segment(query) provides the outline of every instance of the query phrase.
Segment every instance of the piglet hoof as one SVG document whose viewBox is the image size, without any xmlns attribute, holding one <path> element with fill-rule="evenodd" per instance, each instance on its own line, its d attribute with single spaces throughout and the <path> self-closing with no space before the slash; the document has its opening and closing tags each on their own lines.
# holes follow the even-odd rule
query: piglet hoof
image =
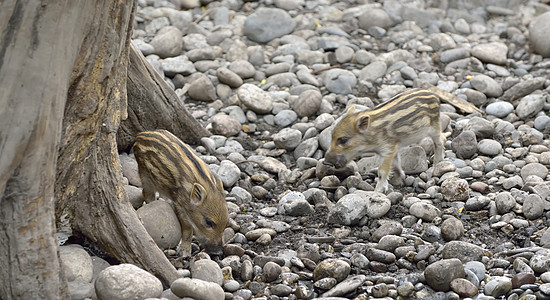
<svg viewBox="0 0 550 300">
<path fill-rule="evenodd" d="M 177 251 L 178 256 L 184 257 L 185 258 L 191 257 L 192 251 L 192 246 L 190 242 L 188 243 L 183 243 L 183 242 L 178 246 Z"/>
</svg>

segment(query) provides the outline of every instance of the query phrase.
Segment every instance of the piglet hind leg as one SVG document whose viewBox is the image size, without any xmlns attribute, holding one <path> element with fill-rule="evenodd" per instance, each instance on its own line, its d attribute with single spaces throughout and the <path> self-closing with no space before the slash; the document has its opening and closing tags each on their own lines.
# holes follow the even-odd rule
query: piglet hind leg
<svg viewBox="0 0 550 300">
<path fill-rule="evenodd" d="M 140 177 L 142 184 L 142 195 L 146 203 L 149 203 L 155 200 L 156 200 L 156 190 L 153 183 L 148 174 L 144 174 L 140 171 Z"/>
<path fill-rule="evenodd" d="M 435 149 L 434 148 L 434 153 L 433 164 L 435 165 L 440 162 L 443 161 L 444 155 L 444 144 L 446 140 L 445 136 L 440 131 L 436 131 L 431 133 L 430 136 L 434 143 Z"/>
<path fill-rule="evenodd" d="M 187 222 L 187 216 L 180 211 L 175 207 L 176 214 L 181 226 L 181 240 L 180 247 L 178 250 L 178 254 L 181 254 L 182 257 L 191 257 L 192 251 L 192 246 L 191 241 L 192 243 L 193 230 L 192 226 Z"/>
<path fill-rule="evenodd" d="M 393 161 L 392 166 L 392 175 L 390 178 L 390 183 L 395 186 L 401 187 L 405 185 L 405 180 L 406 176 L 404 172 L 401 167 L 401 162 L 399 153 L 397 153 Z"/>
<path fill-rule="evenodd" d="M 181 222 L 180 220 L 181 225 L 182 239 L 180 244 L 180 248 L 182 257 L 190 257 L 192 253 L 192 242 L 191 244 L 193 234 L 193 230 L 191 226 L 186 222 Z"/>
<path fill-rule="evenodd" d="M 397 154 L 397 144 L 392 149 L 386 152 L 381 152 L 379 156 L 383 157 L 383 161 L 378 170 L 378 182 L 374 190 L 377 192 L 385 193 L 387 189 L 388 185 L 388 179 L 391 168 L 394 160 Z"/>
</svg>

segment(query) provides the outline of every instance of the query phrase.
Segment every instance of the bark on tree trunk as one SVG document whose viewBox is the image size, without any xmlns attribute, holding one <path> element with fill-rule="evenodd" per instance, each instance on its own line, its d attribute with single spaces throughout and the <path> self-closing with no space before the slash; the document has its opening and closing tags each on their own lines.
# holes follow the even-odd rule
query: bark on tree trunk
<svg viewBox="0 0 550 300">
<path fill-rule="evenodd" d="M 169 284 L 179 277 L 175 269 L 145 230 L 128 200 L 122 185 L 122 173 L 117 151 L 116 134 L 120 124 L 120 120 L 126 116 L 126 87 L 129 47 L 136 2 L 132 1 L 120 1 L 104 0 L 99 2 L 90 1 L 95 6 L 87 12 L 96 21 L 95 26 L 90 26 L 73 69 L 73 76 L 65 109 L 62 138 L 59 150 L 56 184 L 56 196 L 58 203 L 56 210 L 57 221 L 62 216 L 69 220 L 75 233 L 81 233 L 96 243 L 105 251 L 120 261 L 133 263 L 153 273 Z"/>
<path fill-rule="evenodd" d="M 140 132 L 148 130 L 160 129 L 164 129 L 168 130 L 180 138 L 185 142 L 195 144 L 199 142 L 201 137 L 210 136 L 210 133 L 199 124 L 188 112 L 181 101 L 172 89 L 147 61 L 138 49 L 133 44 L 130 48 L 130 64 L 128 70 L 127 92 L 128 94 L 128 118 L 122 122 L 117 135 L 117 142 L 119 150 L 123 151 L 127 150 L 132 146 L 135 136 Z"/>
<path fill-rule="evenodd" d="M 54 214 L 54 191 L 56 159 L 65 101 L 73 66 L 84 31 L 91 20 L 87 16 L 87 9 L 93 8 L 93 3 L 77 3 L 71 0 L 55 1 L 47 4 L 42 1 L 29 0 L 25 1 L 0 1 L 0 179 L 0 267 L 0 299 L 69 299 L 68 288 L 61 270 L 58 254 Z"/>
</svg>

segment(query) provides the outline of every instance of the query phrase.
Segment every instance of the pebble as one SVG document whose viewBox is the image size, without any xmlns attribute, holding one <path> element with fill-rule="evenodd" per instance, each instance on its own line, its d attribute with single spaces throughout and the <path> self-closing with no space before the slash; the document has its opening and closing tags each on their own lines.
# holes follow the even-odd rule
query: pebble
<svg viewBox="0 0 550 300">
<path fill-rule="evenodd" d="M 543 216 L 544 210 L 544 201 L 539 195 L 533 194 L 531 194 L 527 196 L 527 197 L 524 201 L 522 206 L 524 215 L 527 219 L 532 220 L 538 219 Z"/>
<path fill-rule="evenodd" d="M 179 55 L 181 56 L 169 57 L 165 58 L 160 61 L 163 73 L 168 76 L 172 77 L 179 74 L 186 76 L 195 73 L 196 71 L 195 65 L 184 55 Z"/>
<path fill-rule="evenodd" d="M 480 141 L 479 142 L 477 146 L 479 152 L 485 155 L 491 156 L 495 156 L 501 153 L 502 149 L 502 145 L 498 142 L 494 140 L 488 139 L 484 139 Z"/>
<path fill-rule="evenodd" d="M 523 167 L 521 169 L 520 173 L 523 180 L 525 181 L 529 176 L 534 175 L 542 179 L 545 179 L 548 174 L 548 168 L 542 164 L 534 162 L 534 163 L 527 164 Z"/>
<path fill-rule="evenodd" d="M 342 94 L 346 95 L 352 93 L 353 89 L 357 83 L 357 79 L 355 75 L 351 72 L 347 70 L 339 69 L 333 69 L 324 73 L 323 76 L 324 84 L 328 91 L 338 94 Z"/>
<path fill-rule="evenodd" d="M 514 107 L 511 103 L 503 101 L 497 101 L 487 105 L 486 110 L 485 108 L 486 113 L 497 117 L 499 118 L 503 118 L 507 116 L 514 111 Z"/>
<path fill-rule="evenodd" d="M 277 8 L 266 8 L 262 7 L 247 17 L 244 25 L 243 32 L 246 37 L 251 40 L 260 43 L 266 43 L 276 38 L 292 32 L 296 25 L 295 21 L 291 17 L 285 10 Z"/>
<path fill-rule="evenodd" d="M 410 206 L 409 211 L 410 214 L 427 222 L 429 222 L 433 221 L 436 217 L 440 217 L 441 213 L 440 209 L 431 204 L 423 202 L 416 202 Z"/>
<path fill-rule="evenodd" d="M 485 119 L 478 117 L 473 116 L 475 117 L 470 118 L 467 123 L 465 127 L 465 130 L 470 130 L 474 132 L 478 138 L 491 138 L 495 131 L 495 127 L 492 123 Z"/>
<path fill-rule="evenodd" d="M 401 159 L 401 166 L 405 174 L 418 174 L 427 170 L 428 166 L 425 150 L 420 146 L 409 146 L 399 150 L 399 154 Z"/>
<path fill-rule="evenodd" d="M 314 209 L 307 201 L 302 193 L 298 192 L 290 192 L 283 196 L 279 202 L 278 209 L 278 214 L 283 215 L 296 216 L 300 216 L 309 215 L 314 213 Z"/>
<path fill-rule="evenodd" d="M 534 274 L 530 273 L 519 273 L 515 275 L 514 275 L 511 280 L 513 289 L 514 288 L 518 288 L 526 284 L 531 284 L 535 283 L 536 277 Z"/>
<path fill-rule="evenodd" d="M 540 273 L 547 272 L 550 268 L 550 255 L 536 254 L 531 257 L 529 264 L 535 273 Z"/>
<path fill-rule="evenodd" d="M 464 179 L 453 177 L 451 177 L 443 181 L 441 185 L 441 192 L 446 200 L 453 202 L 456 201 L 465 201 L 469 199 L 470 189 L 468 182 Z"/>
<path fill-rule="evenodd" d="M 533 94 L 525 96 L 521 99 L 516 107 L 515 111 L 519 118 L 524 119 L 535 116 L 539 112 L 543 109 L 546 100 L 544 96 L 540 94 Z"/>
<path fill-rule="evenodd" d="M 497 277 L 488 281 L 485 286 L 484 290 L 484 294 L 490 296 L 494 297 L 498 297 L 502 296 L 506 294 L 510 291 L 512 287 L 512 283 L 510 279 L 509 278 L 501 277 Z"/>
<path fill-rule="evenodd" d="M 217 69 L 216 75 L 220 82 L 228 85 L 231 87 L 236 88 L 240 87 L 243 83 L 243 81 L 241 77 L 237 74 L 229 69 L 224 67 L 221 67 Z"/>
<path fill-rule="evenodd" d="M 234 136 L 238 134 L 241 130 L 241 124 L 238 120 L 231 116 L 221 113 L 212 117 L 211 121 L 213 131 L 217 134 L 229 137 L 230 136 Z"/>
<path fill-rule="evenodd" d="M 320 92 L 316 90 L 307 90 L 302 92 L 296 100 L 293 105 L 293 109 L 299 117 L 302 117 L 314 115 L 320 108 L 321 106 L 322 97 Z"/>
<path fill-rule="evenodd" d="M 215 283 L 201 280 L 199 279 L 184 278 L 180 278 L 171 283 L 170 289 L 174 295 L 180 298 L 189 297 L 197 299 L 207 299 L 220 300 L 225 299 L 224 291 L 221 286 Z"/>
<path fill-rule="evenodd" d="M 295 149 L 301 142 L 302 134 L 299 130 L 290 128 L 284 128 L 272 137 L 276 147 L 291 150 Z"/>
<path fill-rule="evenodd" d="M 391 19 L 387 12 L 382 9 L 373 8 L 373 9 L 365 10 L 358 18 L 359 23 L 359 27 L 365 30 L 367 30 L 373 26 L 377 26 L 382 28 L 387 29 L 392 25 Z"/>
<path fill-rule="evenodd" d="M 359 80 L 366 80 L 373 81 L 385 75 L 387 70 L 387 66 L 385 62 L 378 60 L 376 60 L 367 65 L 359 71 Z"/>
<path fill-rule="evenodd" d="M 367 203 L 367 199 L 364 194 L 348 194 L 339 199 L 334 207 L 329 213 L 327 221 L 330 223 L 345 225 L 353 225 L 358 223 L 366 214 Z"/>
<path fill-rule="evenodd" d="M 470 81 L 473 88 L 483 93 L 489 97 L 499 97 L 503 92 L 502 88 L 495 80 L 490 77 L 486 75 L 481 74 L 473 77 Z"/>
<path fill-rule="evenodd" d="M 154 54 L 155 54 L 162 58 L 178 56 L 178 55 L 182 54 L 182 48 L 183 42 L 182 33 L 177 27 L 173 26 L 167 26 L 160 29 L 150 43 L 154 50 Z"/>
<path fill-rule="evenodd" d="M 451 144 L 451 148 L 456 154 L 458 158 L 466 159 L 470 158 L 476 154 L 478 150 L 477 147 L 477 140 L 474 131 L 470 130 L 463 130 L 457 137 L 453 139 Z M 437 177 L 438 175 L 433 174 Z"/>
<path fill-rule="evenodd" d="M 487 269 L 483 263 L 478 261 L 469 261 L 464 264 L 465 271 L 471 271 L 476 277 L 478 281 L 479 282 L 483 280 L 484 280 Z"/>
<path fill-rule="evenodd" d="M 91 298 L 94 296 L 95 292 L 94 284 L 93 283 L 78 281 L 69 281 L 68 284 L 69 292 L 72 300 L 73 299 L 82 299 Z"/>
<path fill-rule="evenodd" d="M 317 281 L 323 278 L 330 277 L 336 279 L 337 282 L 340 282 L 347 278 L 350 273 L 351 269 L 350 265 L 346 262 L 342 260 L 338 259 L 327 259 L 320 262 L 313 271 L 313 280 Z"/>
<path fill-rule="evenodd" d="M 215 261 L 208 259 L 200 259 L 200 260 L 193 261 L 190 265 L 191 278 L 195 279 L 199 279 L 204 281 L 211 282 L 215 283 L 221 286 L 223 285 L 223 276 L 222 271 L 219 265 Z"/>
<path fill-rule="evenodd" d="M 292 124 L 297 120 L 298 116 L 296 112 L 292 110 L 284 109 L 276 114 L 274 118 L 274 123 L 280 127 L 283 128 L 288 126 Z M 300 138 L 301 136 L 301 131 L 300 133 Z M 283 147 L 278 147 L 281 148 L 285 148 Z"/>
<path fill-rule="evenodd" d="M 441 234 L 443 238 L 447 241 L 457 240 L 464 235 L 464 227 L 462 223 L 459 219 L 452 217 L 451 217 L 447 219 L 441 224 Z"/>
<path fill-rule="evenodd" d="M 545 30 L 550 27 L 550 12 L 545 12 L 532 20 L 529 25 L 529 30 L 530 34 L 529 36 L 530 40 L 529 41 L 532 48 L 535 52 L 545 57 L 550 57 L 550 48 L 548 43 L 548 39 L 546 39 Z"/>
<path fill-rule="evenodd" d="M 462 262 L 477 261 L 481 261 L 484 254 L 484 250 L 479 246 L 467 242 L 461 241 L 450 241 L 443 246 L 442 253 L 443 258 L 459 258 Z"/>
<path fill-rule="evenodd" d="M 467 280 L 462 278 L 455 278 L 450 282 L 450 286 L 452 290 L 462 297 L 472 297 L 478 294 L 478 289 L 474 284 Z"/>
<path fill-rule="evenodd" d="M 263 270 L 263 272 L 266 282 L 272 282 L 276 280 L 278 278 L 282 271 L 281 266 L 276 263 L 272 262 L 268 262 L 264 265 Z"/>
<path fill-rule="evenodd" d="M 240 170 L 236 164 L 228 160 L 224 160 L 220 162 L 220 165 L 216 173 L 220 178 L 222 181 L 223 185 L 227 188 L 231 187 L 236 183 L 239 178 L 240 174 Z"/>
<path fill-rule="evenodd" d="M 465 277 L 464 269 L 463 265 L 459 259 L 453 258 L 455 259 L 444 259 L 437 262 L 431 264 L 425 269 L 424 274 L 427 284 L 432 288 L 437 291 L 443 291 L 445 292 L 451 290 L 451 282 L 456 279 Z"/>
<path fill-rule="evenodd" d="M 480 60 L 485 63 L 490 63 L 500 65 L 506 65 L 507 59 L 508 47 L 504 43 L 496 42 L 491 42 L 493 43 L 481 44 L 477 45 L 472 48 L 472 55 Z"/>
<path fill-rule="evenodd" d="M 246 107 L 257 113 L 261 114 L 265 114 L 271 111 L 273 106 L 273 101 L 271 95 L 267 93 L 258 87 L 254 85 L 246 83 L 241 86 L 237 91 L 237 95 Z"/>
<path fill-rule="evenodd" d="M 216 92 L 214 86 L 210 80 L 207 76 L 201 73 L 195 73 L 194 80 L 189 84 L 188 94 L 191 98 L 195 100 L 207 102 L 213 102 L 216 98 Z"/>
</svg>

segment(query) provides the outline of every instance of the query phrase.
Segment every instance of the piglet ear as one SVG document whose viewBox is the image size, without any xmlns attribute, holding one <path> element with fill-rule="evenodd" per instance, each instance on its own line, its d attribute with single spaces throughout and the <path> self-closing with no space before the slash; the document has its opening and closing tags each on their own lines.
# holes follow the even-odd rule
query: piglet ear
<svg viewBox="0 0 550 300">
<path fill-rule="evenodd" d="M 195 206 L 200 206 L 206 197 L 206 191 L 203 186 L 197 183 L 194 183 L 191 191 L 190 198 L 190 203 Z"/>
<path fill-rule="evenodd" d="M 356 125 L 359 132 L 359 133 L 364 134 L 368 129 L 370 121 L 370 117 L 367 115 L 363 115 L 363 116 L 358 117 Z"/>
<path fill-rule="evenodd" d="M 355 105 L 354 105 L 349 108 L 348 109 L 346 113 L 346 115 L 350 115 L 354 113 L 355 113 Z"/>
</svg>

